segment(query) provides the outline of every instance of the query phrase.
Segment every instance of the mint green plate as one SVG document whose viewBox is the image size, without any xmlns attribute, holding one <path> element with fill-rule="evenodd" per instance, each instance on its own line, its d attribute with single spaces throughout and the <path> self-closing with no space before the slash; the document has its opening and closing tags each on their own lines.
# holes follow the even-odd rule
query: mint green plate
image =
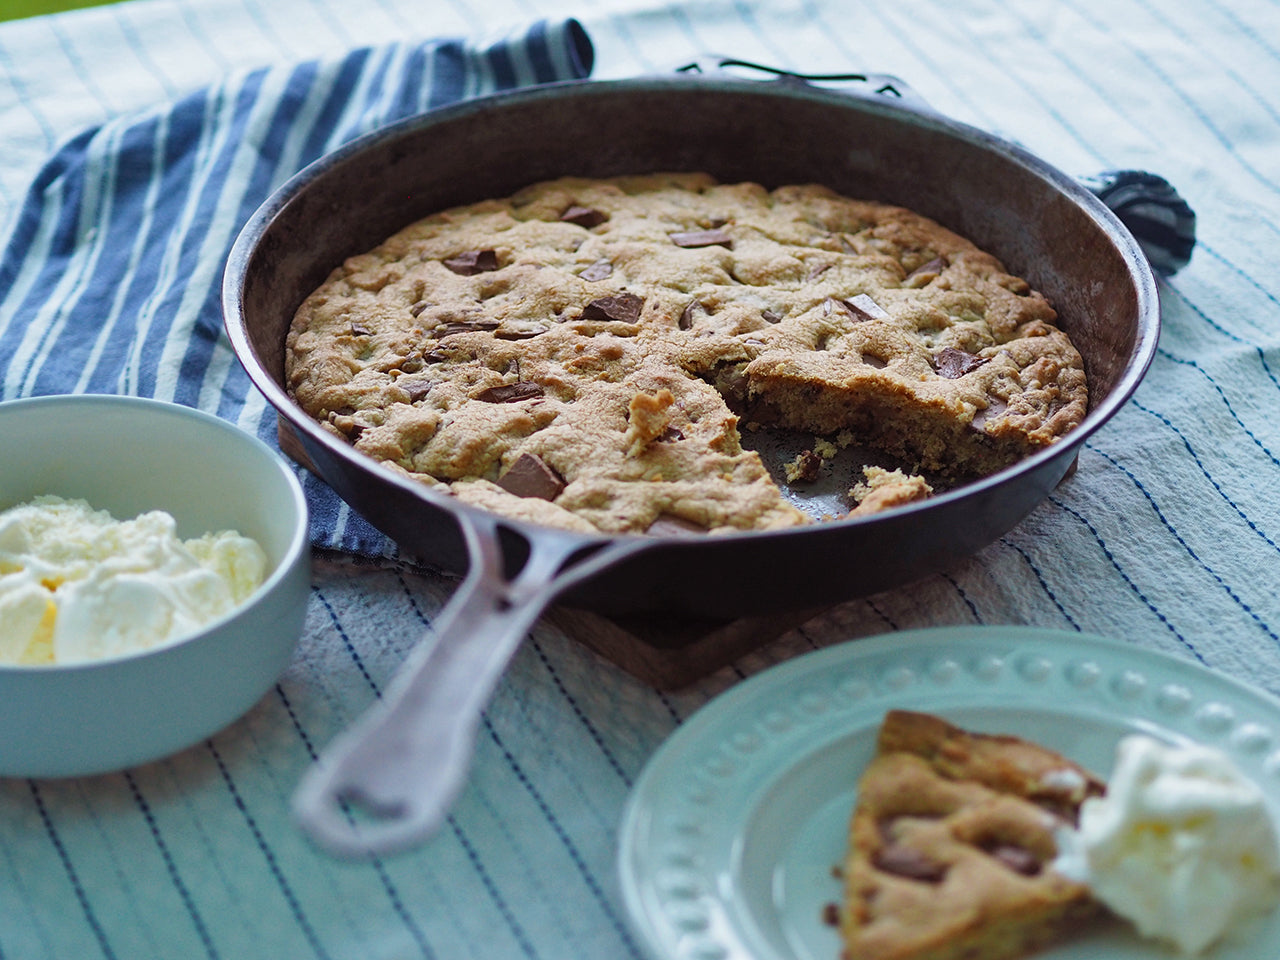
<svg viewBox="0 0 1280 960">
<path fill-rule="evenodd" d="M 1280 700 L 1188 660 L 1080 633 L 1018 627 L 951 627 L 886 634 L 826 648 L 772 668 L 730 689 L 687 720 L 652 757 L 632 791 L 621 827 L 619 861 L 621 887 L 634 929 L 652 956 L 663 960 L 837 960 L 841 953 L 837 931 L 823 920 L 824 907 L 839 900 L 840 884 L 833 872 L 843 857 L 857 778 L 873 752 L 876 732 L 886 709 L 903 708 L 937 713 L 968 729 L 1022 736 L 1061 752 L 1104 777 L 1111 769 L 1116 741 L 1128 733 L 1144 732 L 1170 742 L 1199 741 L 1221 749 L 1265 790 L 1273 816 L 1280 822 Z M 1174 954 L 1117 923 L 1036 955 L 1041 960 L 1172 958 Z M 1214 960 L 1252 960 L 1280 955 L 1279 913 L 1207 953 Z"/>
</svg>

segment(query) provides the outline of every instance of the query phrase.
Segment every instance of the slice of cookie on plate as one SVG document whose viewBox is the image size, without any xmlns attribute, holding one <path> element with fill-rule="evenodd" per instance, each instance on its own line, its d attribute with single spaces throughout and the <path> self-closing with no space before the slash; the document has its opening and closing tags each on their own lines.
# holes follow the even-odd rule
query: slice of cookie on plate
<svg viewBox="0 0 1280 960">
<path fill-rule="evenodd" d="M 879 732 L 876 755 L 861 776 L 844 871 L 845 892 L 839 918 L 846 960 L 1006 960 L 1027 955 L 1106 913 L 1086 887 L 1052 870 L 1056 852 L 1055 827 L 1073 822 L 1084 799 L 1104 793 L 1105 785 L 1086 770 L 1054 752 L 1019 738 L 966 732 L 933 715 L 890 710 Z"/>
</svg>

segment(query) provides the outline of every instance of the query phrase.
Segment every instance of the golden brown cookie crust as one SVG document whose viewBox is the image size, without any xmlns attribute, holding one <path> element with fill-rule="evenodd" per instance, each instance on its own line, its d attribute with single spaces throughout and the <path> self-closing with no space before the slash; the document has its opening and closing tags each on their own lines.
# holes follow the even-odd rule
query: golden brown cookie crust
<svg viewBox="0 0 1280 960">
<path fill-rule="evenodd" d="M 546 524 L 614 533 L 645 531 L 661 515 L 713 531 L 786 527 L 812 522 L 782 497 L 758 456 L 739 444 L 739 417 L 829 435 L 848 430 L 915 470 L 953 481 L 988 473 L 1054 441 L 1083 418 L 1088 401 L 1082 364 L 1045 299 L 968 241 L 907 210 L 843 198 L 822 187 L 720 184 L 704 174 L 658 174 L 605 180 L 567 179 L 535 185 L 512 196 L 442 212 L 402 230 L 375 250 L 346 260 L 299 308 L 287 338 L 286 385 L 304 410 L 368 455 L 496 511 Z M 520 458 L 536 458 L 551 480 L 530 489 L 501 479 Z"/>
<path fill-rule="evenodd" d="M 1055 828 L 1074 819 L 1084 798 L 1101 794 L 1105 786 L 1088 771 L 1056 753 L 1019 738 L 968 733 L 933 715 L 891 710 L 881 726 L 876 755 L 861 777 L 844 870 L 845 894 L 840 920 L 846 960 L 1005 960 L 1027 954 L 1103 913 L 1086 888 L 1050 868 L 1056 853 Z"/>
</svg>

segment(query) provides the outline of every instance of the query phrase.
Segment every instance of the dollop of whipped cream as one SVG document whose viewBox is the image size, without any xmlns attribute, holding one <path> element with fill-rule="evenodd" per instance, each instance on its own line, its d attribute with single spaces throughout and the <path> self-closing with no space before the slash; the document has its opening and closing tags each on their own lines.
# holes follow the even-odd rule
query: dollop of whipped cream
<svg viewBox="0 0 1280 960">
<path fill-rule="evenodd" d="M 1105 796 L 1086 800 L 1081 808 L 1078 828 L 1062 828 L 1057 835 L 1059 855 L 1053 866 L 1066 876 L 1089 885 L 1096 896 L 1116 914 L 1132 922 L 1140 934 L 1170 943 L 1188 955 L 1198 954 L 1223 937 L 1269 913 L 1280 898 L 1280 849 L 1262 791 L 1219 751 L 1203 745 L 1168 745 L 1141 734 L 1121 739 Z"/>
<path fill-rule="evenodd" d="M 44 495 L 0 513 L 0 662 L 19 664 L 69 664 L 124 655 L 173 641 L 192 633 L 240 605 L 264 581 L 267 560 L 257 542 L 228 529 L 185 541 L 177 537 L 174 517 L 162 511 L 146 512 L 131 520 L 117 520 L 106 511 L 93 509 L 86 501 Z"/>
</svg>

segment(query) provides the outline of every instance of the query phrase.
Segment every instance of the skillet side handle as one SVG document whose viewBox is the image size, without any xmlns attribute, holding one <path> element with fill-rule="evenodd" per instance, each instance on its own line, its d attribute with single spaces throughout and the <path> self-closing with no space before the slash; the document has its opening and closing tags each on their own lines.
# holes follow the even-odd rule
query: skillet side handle
<svg viewBox="0 0 1280 960">
<path fill-rule="evenodd" d="M 1081 183 L 1112 210 L 1133 235 L 1145 254 L 1153 270 L 1162 277 L 1170 277 L 1189 263 L 1196 241 L 1196 216 L 1193 209 L 1168 181 L 1153 173 L 1137 170 L 1111 170 L 1089 177 L 1080 177 Z"/>
<path fill-rule="evenodd" d="M 806 74 L 732 57 L 707 54 L 676 67 L 674 72 L 686 75 L 722 76 L 727 75 L 747 77 L 753 79 L 769 79 L 783 83 L 822 84 L 840 84 L 843 92 L 864 96 L 880 96 L 919 109 L 933 111 L 927 102 L 900 78 L 889 74 L 842 72 L 838 73 Z"/>
<path fill-rule="evenodd" d="M 338 856 L 357 858 L 397 852 L 425 840 L 443 824 L 450 808 L 465 784 L 482 712 L 512 656 L 543 610 L 559 592 L 645 544 L 619 541 L 603 547 L 586 559 L 572 560 L 583 547 L 583 539 L 549 530 L 530 542 L 530 557 L 515 579 L 506 579 L 496 518 L 464 513 L 459 515 L 470 558 L 469 573 L 435 622 L 435 641 L 423 641 L 412 652 L 383 696 L 348 730 L 337 737 L 303 777 L 293 797 L 294 819 L 319 846 Z"/>
</svg>

